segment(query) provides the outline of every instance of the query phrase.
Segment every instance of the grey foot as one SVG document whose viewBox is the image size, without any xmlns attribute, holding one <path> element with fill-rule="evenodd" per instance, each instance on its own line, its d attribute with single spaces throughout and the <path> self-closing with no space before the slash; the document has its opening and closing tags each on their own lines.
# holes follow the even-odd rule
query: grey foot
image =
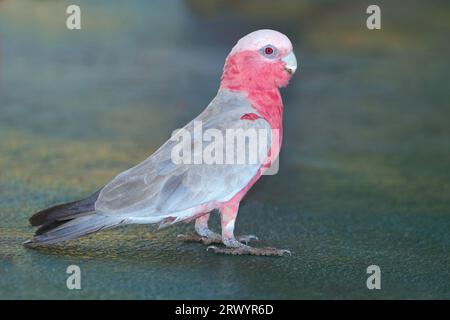
<svg viewBox="0 0 450 320">
<path fill-rule="evenodd" d="M 291 251 L 284 249 L 278 249 L 270 247 L 260 248 L 256 248 L 245 245 L 234 247 L 225 247 L 209 246 L 206 251 L 212 251 L 216 253 L 235 255 L 246 255 L 267 256 L 282 256 L 286 254 L 291 255 Z"/>
<path fill-rule="evenodd" d="M 202 236 L 195 234 L 188 235 L 180 234 L 176 237 L 179 239 L 185 242 L 197 242 L 202 243 L 206 245 L 215 244 L 223 244 L 222 239 L 220 235 L 215 233 L 212 233 L 207 236 Z M 237 239 L 239 242 L 247 244 L 251 241 L 258 241 L 259 239 L 257 236 L 253 235 L 241 235 L 243 236 L 238 236 Z"/>
</svg>

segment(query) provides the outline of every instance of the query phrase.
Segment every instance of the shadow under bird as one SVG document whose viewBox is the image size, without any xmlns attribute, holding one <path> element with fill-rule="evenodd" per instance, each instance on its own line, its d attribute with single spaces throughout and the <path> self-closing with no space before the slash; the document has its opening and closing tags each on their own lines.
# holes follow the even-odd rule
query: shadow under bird
<svg viewBox="0 0 450 320">
<path fill-rule="evenodd" d="M 175 164 L 171 157 L 176 141 L 169 140 L 143 162 L 119 174 L 102 188 L 85 199 L 51 207 L 36 213 L 29 220 L 32 226 L 40 226 L 32 239 L 25 242 L 26 246 L 33 247 L 49 245 L 76 238 L 102 230 L 130 224 L 157 224 L 164 227 L 180 222 L 195 221 L 196 235 L 178 235 L 183 241 L 194 241 L 209 245 L 208 249 L 216 253 L 279 256 L 290 254 L 289 250 L 266 247 L 260 248 L 248 246 L 248 241 L 259 239 L 252 235 L 234 237 L 234 228 L 240 202 L 248 191 L 279 155 L 282 137 L 282 120 L 283 106 L 279 88 L 286 86 L 298 66 L 290 40 L 282 33 L 272 30 L 257 30 L 241 38 L 233 48 L 226 59 L 218 93 L 203 112 L 182 129 L 194 134 L 194 121 L 202 122 L 203 130 L 214 129 L 224 133 L 229 129 L 269 129 L 269 148 L 263 160 L 244 164 Z M 209 215 L 212 210 L 219 210 L 221 219 L 221 236 L 208 228 Z M 223 244 L 218 246 L 210 244 Z"/>
</svg>

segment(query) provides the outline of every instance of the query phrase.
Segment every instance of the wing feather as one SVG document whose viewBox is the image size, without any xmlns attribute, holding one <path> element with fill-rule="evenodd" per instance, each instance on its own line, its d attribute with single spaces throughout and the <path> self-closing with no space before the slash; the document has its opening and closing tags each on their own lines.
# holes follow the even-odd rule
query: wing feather
<svg viewBox="0 0 450 320">
<path fill-rule="evenodd" d="M 258 162 L 254 164 L 216 164 L 212 165 L 198 164 L 175 164 L 171 158 L 172 149 L 178 141 L 168 140 L 154 154 L 138 165 L 120 174 L 103 188 L 95 204 L 96 211 L 109 215 L 119 214 L 134 217 L 156 217 L 191 209 L 213 202 L 221 202 L 229 200 L 238 192 L 244 188 L 257 173 L 262 164 Z M 262 128 L 270 130 L 269 124 L 262 118 L 250 121 L 246 120 L 241 120 L 241 116 L 249 112 L 256 113 L 244 95 L 224 90 L 220 90 L 216 97 L 200 115 L 183 128 L 193 133 L 194 121 L 202 121 L 204 131 L 212 128 L 220 130 L 225 137 L 225 129 L 234 129 Z"/>
</svg>

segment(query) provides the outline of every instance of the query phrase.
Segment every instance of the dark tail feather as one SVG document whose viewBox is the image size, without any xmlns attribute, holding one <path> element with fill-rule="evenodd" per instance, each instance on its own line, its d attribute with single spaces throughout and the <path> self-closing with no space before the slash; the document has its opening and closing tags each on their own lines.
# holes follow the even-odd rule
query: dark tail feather
<svg viewBox="0 0 450 320">
<path fill-rule="evenodd" d="M 80 237 L 106 228 L 110 228 L 118 225 L 124 221 L 122 218 L 109 217 L 101 215 L 95 214 L 95 204 L 101 189 L 84 199 L 51 207 L 38 212 L 31 217 L 28 221 L 34 226 L 40 226 L 32 239 L 23 243 L 28 246 L 32 246 L 52 244 L 63 241 Z"/>
<path fill-rule="evenodd" d="M 104 229 L 113 228 L 121 224 L 127 223 L 123 217 L 114 217 L 106 216 L 94 213 L 94 214 L 82 216 L 69 221 L 65 221 L 54 222 L 53 228 L 50 224 L 41 227 L 32 239 L 25 242 L 24 245 L 32 247 L 43 245 L 48 245 L 76 238 L 96 232 Z"/>
<path fill-rule="evenodd" d="M 93 212 L 95 209 L 95 202 L 97 199 L 101 190 L 101 189 L 96 192 L 90 196 L 86 198 L 81 200 L 63 204 L 57 205 L 43 210 L 38 212 L 32 216 L 29 220 L 30 224 L 34 226 L 49 226 L 55 222 L 60 221 L 65 221 L 73 219 L 85 213 Z"/>
</svg>

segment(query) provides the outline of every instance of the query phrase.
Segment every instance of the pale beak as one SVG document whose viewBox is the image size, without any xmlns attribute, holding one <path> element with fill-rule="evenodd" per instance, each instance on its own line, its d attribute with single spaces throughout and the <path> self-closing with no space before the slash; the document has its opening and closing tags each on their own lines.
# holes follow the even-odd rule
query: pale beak
<svg viewBox="0 0 450 320">
<path fill-rule="evenodd" d="M 285 68 L 291 75 L 294 74 L 297 68 L 297 61 L 295 56 L 293 52 L 292 52 L 288 54 L 288 55 L 281 59 L 284 63 L 285 61 Z"/>
</svg>

